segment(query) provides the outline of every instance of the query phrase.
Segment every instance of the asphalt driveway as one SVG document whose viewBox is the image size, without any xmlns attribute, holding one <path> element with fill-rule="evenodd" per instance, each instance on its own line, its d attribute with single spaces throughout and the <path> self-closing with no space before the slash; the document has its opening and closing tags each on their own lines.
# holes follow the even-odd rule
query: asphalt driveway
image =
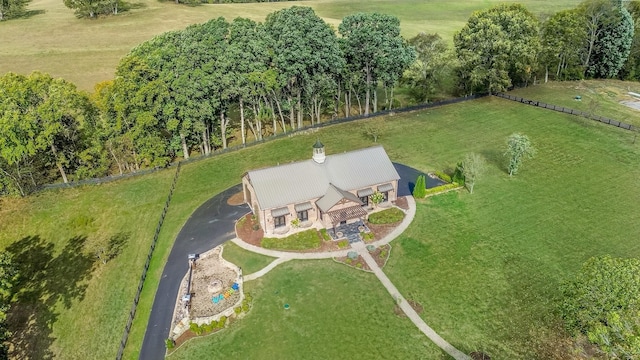
<svg viewBox="0 0 640 360">
<path fill-rule="evenodd" d="M 241 191 L 242 187 L 238 184 L 215 196 L 196 209 L 187 221 L 176 238 L 166 264 L 156 293 L 144 338 L 139 358 L 144 360 L 165 359 L 165 341 L 169 336 L 173 312 L 181 281 L 188 270 L 188 255 L 194 253 L 199 254 L 211 249 L 235 237 L 234 223 L 239 217 L 249 211 L 248 205 L 232 206 L 228 205 L 227 201 L 230 196 Z"/>
<path fill-rule="evenodd" d="M 227 201 L 230 196 L 241 191 L 242 185 L 238 184 L 215 196 L 196 209 L 181 230 L 176 239 L 166 264 L 156 293 L 139 358 L 145 360 L 163 359 L 165 355 L 165 341 L 169 336 L 173 313 L 181 281 L 188 270 L 188 255 L 194 253 L 198 254 L 209 250 L 235 237 L 234 223 L 239 217 L 249 211 L 248 205 L 232 206 L 228 205 Z M 398 184 L 398 196 L 406 196 L 411 195 L 417 176 L 424 173 L 402 164 L 394 163 L 395 168 L 401 178 Z M 427 189 L 444 183 L 427 177 Z"/>
</svg>

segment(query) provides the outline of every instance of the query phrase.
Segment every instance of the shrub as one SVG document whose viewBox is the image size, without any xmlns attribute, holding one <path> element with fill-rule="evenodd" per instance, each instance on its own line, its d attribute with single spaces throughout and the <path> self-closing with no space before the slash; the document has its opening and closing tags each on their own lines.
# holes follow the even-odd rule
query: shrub
<svg viewBox="0 0 640 360">
<path fill-rule="evenodd" d="M 375 249 L 375 246 L 371 245 L 367 245 L 366 247 L 367 251 L 371 252 L 375 251 L 376 247 Z"/>
<path fill-rule="evenodd" d="M 211 324 L 205 324 L 201 326 L 204 332 L 207 333 L 212 331 L 215 327 L 210 323 Z"/>
<path fill-rule="evenodd" d="M 328 234 L 326 229 L 321 229 L 320 231 L 321 237 L 322 235 L 323 240 L 327 241 L 331 240 L 331 236 Z"/>
<path fill-rule="evenodd" d="M 173 339 L 169 338 L 167 338 L 166 341 L 166 348 L 169 349 L 169 350 L 174 348 L 175 347 L 175 343 Z"/>
<path fill-rule="evenodd" d="M 247 301 L 249 304 L 252 300 L 252 298 L 250 294 L 251 293 L 246 293 L 245 296 L 245 300 L 243 301 Z"/>
<path fill-rule="evenodd" d="M 391 224 L 400 221 L 404 218 L 404 213 L 400 210 L 396 208 L 391 208 L 382 211 L 371 214 L 368 218 L 368 221 L 373 224 Z"/>
<path fill-rule="evenodd" d="M 354 251 L 350 251 L 347 253 L 347 257 L 350 259 L 354 260 L 358 258 L 358 253 Z"/>
<path fill-rule="evenodd" d="M 244 303 L 243 301 L 242 307 L 242 311 L 246 312 L 245 313 L 249 311 L 250 309 L 250 307 L 248 303 Z"/>
<path fill-rule="evenodd" d="M 414 198 L 416 198 L 421 199 L 425 197 L 426 193 L 426 183 L 425 176 L 423 175 L 419 175 L 417 179 L 413 190 L 413 194 Z"/>
<path fill-rule="evenodd" d="M 190 325 L 190 330 L 195 333 L 196 333 L 199 328 L 199 325 L 196 323 L 191 322 Z"/>
<path fill-rule="evenodd" d="M 254 223 L 252 226 L 252 228 L 254 231 L 258 231 L 260 229 L 260 225 L 258 223 Z"/>
<path fill-rule="evenodd" d="M 337 242 L 337 246 L 341 249 L 342 249 L 347 247 L 349 243 L 348 240 L 341 240 Z"/>
<path fill-rule="evenodd" d="M 376 206 L 381 203 L 384 199 L 384 195 L 381 193 L 377 191 L 371 195 L 370 196 L 371 203 L 375 206 Z"/>
<path fill-rule="evenodd" d="M 238 315 L 242 312 L 242 308 L 240 306 L 235 308 L 234 307 L 234 311 L 236 315 Z"/>
<path fill-rule="evenodd" d="M 352 263 L 352 259 L 348 258 L 345 260 L 345 263 L 350 265 Z"/>
<path fill-rule="evenodd" d="M 374 233 L 370 232 L 369 233 L 361 232 L 360 234 L 362 238 L 366 241 L 373 240 L 375 236 Z"/>
<path fill-rule="evenodd" d="M 301 223 L 300 219 L 296 218 L 292 220 L 291 221 L 291 225 L 292 227 L 297 229 L 298 228 L 299 228 Z"/>
<path fill-rule="evenodd" d="M 447 184 L 432 188 L 427 190 L 427 195 L 435 194 L 438 193 L 451 189 L 458 188 L 460 185 L 458 183 L 454 182 L 450 184 Z"/>
<path fill-rule="evenodd" d="M 435 176 L 444 181 L 451 184 L 452 180 L 451 176 L 447 174 L 442 171 L 436 171 L 434 174 Z"/>
<path fill-rule="evenodd" d="M 218 328 L 218 322 L 216 320 L 212 320 L 210 324 L 208 325 L 210 326 L 212 330 L 216 328 Z"/>
<path fill-rule="evenodd" d="M 359 262 L 357 263 L 356 264 L 356 268 L 361 269 L 363 266 L 363 264 Z"/>
<path fill-rule="evenodd" d="M 224 328 L 227 320 L 227 318 L 226 316 L 222 316 L 219 320 L 218 323 L 218 328 Z"/>
<path fill-rule="evenodd" d="M 462 186 L 464 186 L 465 182 L 465 178 L 463 174 L 462 165 L 462 163 L 458 163 L 455 170 L 452 178 L 452 182 L 456 183 Z"/>
<path fill-rule="evenodd" d="M 379 257 L 381 258 L 385 258 L 387 256 L 387 252 L 384 250 L 383 250 L 379 253 Z"/>
</svg>

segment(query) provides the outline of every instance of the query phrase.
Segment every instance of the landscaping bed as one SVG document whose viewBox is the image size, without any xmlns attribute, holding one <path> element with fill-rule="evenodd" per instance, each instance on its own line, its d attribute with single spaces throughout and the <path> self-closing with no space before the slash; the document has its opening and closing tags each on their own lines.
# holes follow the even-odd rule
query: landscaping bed
<svg viewBox="0 0 640 360">
<path fill-rule="evenodd" d="M 375 248 L 375 250 L 370 252 L 370 254 L 376 262 L 379 267 L 382 268 L 384 267 L 389 257 L 391 248 L 390 244 L 386 244 L 379 247 Z M 358 255 L 356 258 L 351 258 L 347 256 L 334 258 L 335 261 L 339 262 L 354 268 L 366 271 L 372 271 L 368 265 L 362 257 Z"/>
</svg>

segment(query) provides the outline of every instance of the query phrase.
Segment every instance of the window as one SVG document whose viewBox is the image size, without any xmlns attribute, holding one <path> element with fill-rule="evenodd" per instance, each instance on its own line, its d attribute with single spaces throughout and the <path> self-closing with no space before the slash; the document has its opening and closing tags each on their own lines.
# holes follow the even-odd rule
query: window
<svg viewBox="0 0 640 360">
<path fill-rule="evenodd" d="M 359 197 L 359 198 L 363 204 L 362 206 L 364 207 L 369 205 L 369 196 L 363 196 Z"/>
<path fill-rule="evenodd" d="M 382 192 L 383 196 L 383 202 L 387 202 L 389 198 L 388 195 L 388 191 L 384 191 L 386 192 Z"/>
<path fill-rule="evenodd" d="M 308 219 L 308 210 L 302 210 L 304 211 L 299 211 L 297 212 L 297 216 L 300 221 L 307 221 Z"/>
<path fill-rule="evenodd" d="M 283 216 L 274 217 L 274 227 L 277 228 L 286 226 L 286 215 L 281 215 Z"/>
</svg>

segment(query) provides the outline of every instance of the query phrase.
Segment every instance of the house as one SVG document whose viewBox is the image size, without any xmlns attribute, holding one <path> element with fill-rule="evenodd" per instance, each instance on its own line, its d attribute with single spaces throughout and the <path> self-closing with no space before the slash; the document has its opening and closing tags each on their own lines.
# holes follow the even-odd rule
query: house
<svg viewBox="0 0 640 360">
<path fill-rule="evenodd" d="M 332 155 L 326 155 L 324 145 L 318 140 L 313 146 L 313 155 L 311 159 L 262 169 L 248 171 L 242 178 L 244 200 L 253 211 L 266 235 L 284 234 L 296 227 L 307 227 L 328 228 L 363 220 L 371 208 L 370 197 L 374 192 L 380 192 L 387 203 L 396 201 L 399 176 L 383 147 L 378 146 Z"/>
</svg>

